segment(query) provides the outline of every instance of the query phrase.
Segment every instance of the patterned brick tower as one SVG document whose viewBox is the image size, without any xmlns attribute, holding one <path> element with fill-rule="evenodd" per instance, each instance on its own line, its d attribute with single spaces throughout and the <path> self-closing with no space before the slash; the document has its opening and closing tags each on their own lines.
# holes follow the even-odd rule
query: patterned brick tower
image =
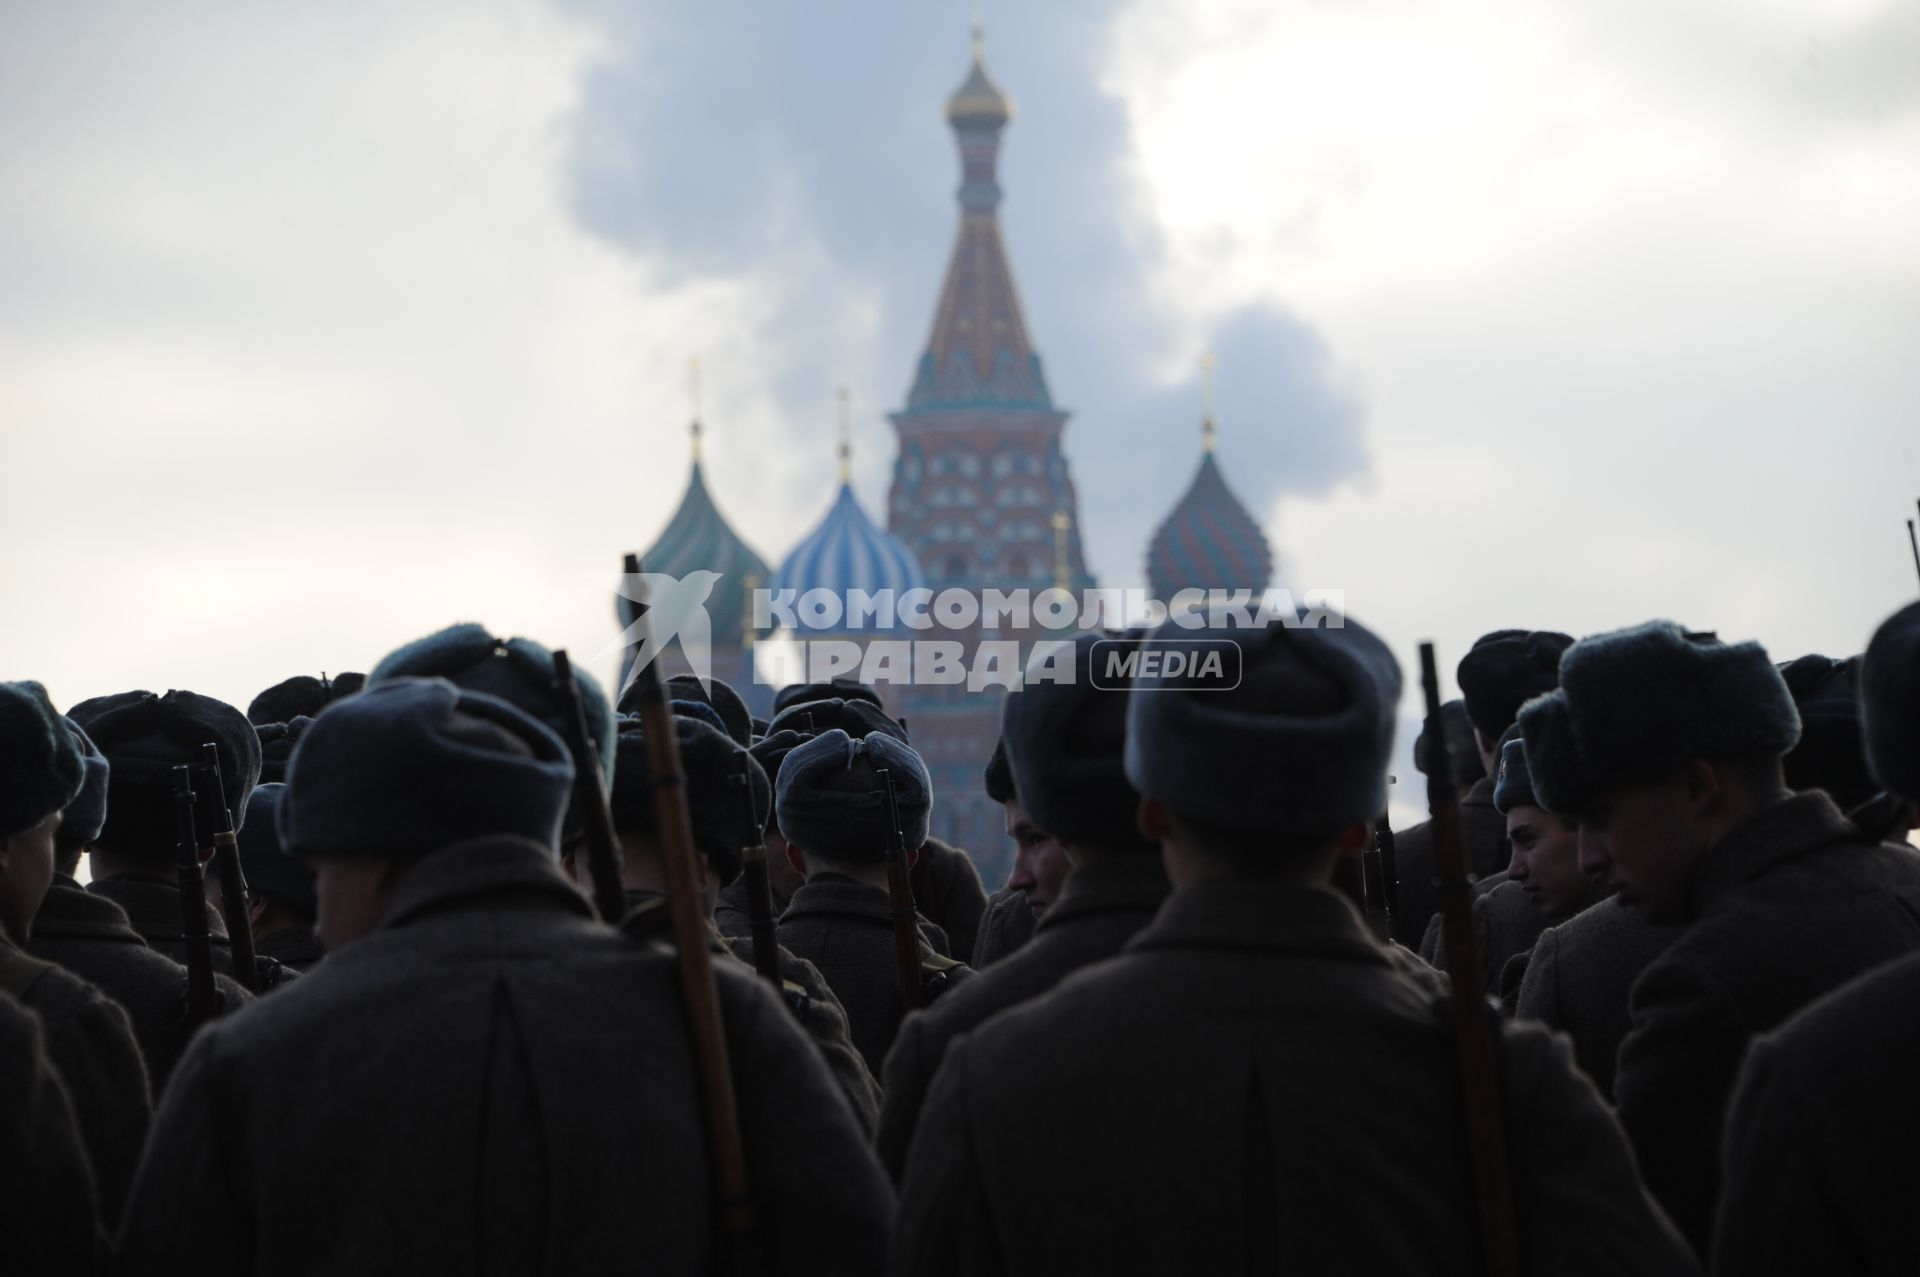
<svg viewBox="0 0 1920 1277">
<path fill-rule="evenodd" d="M 1079 541 L 1075 494 L 1061 442 L 1068 414 L 1055 407 L 1022 315 L 1001 234 L 996 168 L 1002 130 L 1012 117 L 1012 103 L 986 72 L 977 30 L 970 73 L 945 107 L 961 153 L 960 223 L 926 349 L 919 360 L 905 407 L 891 416 L 899 441 L 888 512 L 889 529 L 916 554 L 931 588 L 1043 590 L 1058 584 L 1077 591 L 1091 585 Z M 1011 863 L 998 805 L 985 798 L 981 776 L 998 736 L 999 690 L 969 693 L 964 686 L 913 687 L 907 706 L 912 738 L 933 772 L 936 802 L 934 833 L 973 852 L 990 889 L 1002 882 Z M 971 665 L 973 649 L 983 638 L 1030 642 L 1042 632 L 976 627 L 926 636 L 962 640 Z"/>
</svg>

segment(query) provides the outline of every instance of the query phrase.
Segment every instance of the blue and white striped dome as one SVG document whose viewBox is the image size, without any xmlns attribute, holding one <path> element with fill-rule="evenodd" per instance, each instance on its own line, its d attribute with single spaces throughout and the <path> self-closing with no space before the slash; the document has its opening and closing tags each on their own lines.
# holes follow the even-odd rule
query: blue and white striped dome
<svg viewBox="0 0 1920 1277">
<path fill-rule="evenodd" d="M 849 592 L 857 589 L 872 593 L 892 589 L 896 603 L 905 591 L 925 587 L 925 576 L 915 556 L 903 543 L 877 526 L 860 507 L 849 484 L 843 482 L 834 504 L 821 524 L 788 555 L 775 576 L 774 589 L 795 591 L 796 600 L 811 590 L 826 589 L 839 596 L 844 610 Z M 843 632 L 853 629 L 844 617 L 836 624 L 811 624 L 797 611 L 802 629 L 824 632 Z M 864 617 L 858 630 L 887 629 L 884 614 L 877 625 Z"/>
</svg>

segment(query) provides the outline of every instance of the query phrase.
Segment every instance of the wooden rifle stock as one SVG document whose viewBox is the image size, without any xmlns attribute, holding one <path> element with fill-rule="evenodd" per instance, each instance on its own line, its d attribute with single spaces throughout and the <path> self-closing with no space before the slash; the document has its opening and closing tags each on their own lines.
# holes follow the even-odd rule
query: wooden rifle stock
<svg viewBox="0 0 1920 1277">
<path fill-rule="evenodd" d="M 587 838 L 587 863 L 592 899 L 603 922 L 617 927 L 626 913 L 624 888 L 621 878 L 621 854 L 606 795 L 600 783 L 600 770 L 568 653 L 563 649 L 553 652 L 555 691 L 560 703 L 567 746 L 575 762 L 575 804 L 584 821 Z"/>
<path fill-rule="evenodd" d="M 634 671 L 656 814 L 656 833 L 667 881 L 667 901 L 674 932 L 680 978 L 703 1093 L 718 1210 L 730 1267 L 736 1273 L 758 1267 L 753 1208 L 747 1181 L 744 1152 L 710 949 L 711 922 L 697 892 L 694 843 L 675 726 L 657 659 Z M 646 616 L 643 610 L 639 621 L 645 634 Z"/>
<path fill-rule="evenodd" d="M 1446 946 L 1454 1032 L 1486 1269 L 1490 1277 L 1519 1277 L 1520 1259 L 1490 1016 L 1483 988 L 1478 941 L 1473 919 L 1473 891 L 1467 868 L 1459 806 L 1441 704 L 1433 643 L 1420 644 L 1429 756 L 1427 772 L 1436 888 Z"/>
<path fill-rule="evenodd" d="M 262 993 L 262 984 L 250 922 L 248 890 L 240 858 L 232 813 L 225 803 L 224 784 L 217 743 L 207 742 L 202 745 L 203 771 L 209 780 L 211 808 L 215 823 L 213 838 L 214 862 L 221 884 L 222 911 L 226 921 L 236 978 L 252 993 Z"/>
<path fill-rule="evenodd" d="M 883 784 L 890 832 L 889 847 L 886 852 L 891 916 L 894 931 L 897 967 L 904 1009 L 911 1012 L 920 1006 L 920 972 L 919 939 L 916 911 L 908 881 L 907 851 L 898 811 L 896 793 L 890 770 L 882 768 L 877 773 Z"/>
<path fill-rule="evenodd" d="M 780 966 L 767 853 L 759 813 L 755 810 L 752 780 L 753 759 L 743 751 L 741 769 L 737 777 L 746 811 L 749 840 L 742 850 L 742 875 L 746 883 L 754 965 L 758 973 L 778 990 L 784 989 Z"/>
<path fill-rule="evenodd" d="M 188 980 L 182 1015 L 184 1022 L 191 1030 L 219 1015 L 225 1002 L 215 982 L 204 882 L 193 812 L 194 795 L 191 765 L 181 764 L 172 768 L 176 835 L 176 864 Z"/>
</svg>

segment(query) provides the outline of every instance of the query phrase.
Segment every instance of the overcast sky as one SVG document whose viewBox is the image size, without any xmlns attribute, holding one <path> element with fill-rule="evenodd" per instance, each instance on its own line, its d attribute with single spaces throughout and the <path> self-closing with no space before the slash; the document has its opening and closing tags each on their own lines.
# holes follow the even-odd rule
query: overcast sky
<svg viewBox="0 0 1920 1277">
<path fill-rule="evenodd" d="M 775 562 L 830 503 L 834 386 L 854 387 L 860 495 L 879 510 L 892 450 L 884 413 L 903 401 L 952 237 L 957 166 L 940 104 L 965 73 L 968 7 L 957 2 L 414 3 L 0 5 L 0 677 L 40 677 L 61 704 L 133 686 L 188 686 L 237 701 L 290 673 L 365 667 L 399 642 L 460 618 L 593 653 L 616 632 L 607 575 L 657 534 L 685 482 L 686 360 L 704 360 L 710 483 L 742 533 Z M 1222 462 L 1274 541 L 1288 586 L 1335 588 L 1412 666 L 1415 640 L 1437 637 L 1447 666 L 1481 630 L 1515 624 L 1586 632 L 1661 616 L 1767 642 L 1776 656 L 1857 651 L 1876 622 L 1917 590 L 1903 531 L 1920 475 L 1920 8 L 1856 0 L 1441 4 L 1394 0 L 1056 0 L 988 7 L 988 64 L 1019 106 L 1003 147 L 1004 227 L 1031 328 L 1062 406 L 1093 568 L 1107 585 L 1141 585 L 1144 543 L 1197 464 L 1198 355 L 1218 352 Z"/>
</svg>

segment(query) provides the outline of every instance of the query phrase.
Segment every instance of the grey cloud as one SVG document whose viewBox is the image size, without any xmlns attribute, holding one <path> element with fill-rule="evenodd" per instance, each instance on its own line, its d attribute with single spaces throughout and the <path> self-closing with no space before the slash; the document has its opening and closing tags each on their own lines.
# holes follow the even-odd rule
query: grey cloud
<svg viewBox="0 0 1920 1277">
<path fill-rule="evenodd" d="M 868 418 L 900 403 L 927 332 L 953 229 L 957 159 L 939 107 L 965 72 L 965 31 L 950 7 L 891 4 L 768 6 L 733 0 L 635 14 L 630 7 L 580 0 L 565 7 L 602 30 L 607 48 L 587 78 L 571 128 L 568 191 L 575 218 L 592 233 L 692 276 L 767 270 L 782 281 L 760 336 L 775 394 L 797 422 L 789 442 L 802 447 L 826 429 L 825 389 L 850 371 Z M 1218 318 L 1205 333 L 1156 305 L 1153 279 L 1162 249 L 1152 228 L 1130 212 L 1144 203 L 1129 176 L 1125 107 L 1100 89 L 1101 61 L 1118 4 L 1086 2 L 1035 6 L 992 18 L 987 62 L 1017 103 L 1002 153 L 1003 217 L 1023 304 L 1057 401 L 1075 414 L 1068 438 L 1095 570 L 1118 585 L 1139 575 L 1146 540 L 1197 462 L 1198 380 L 1166 388 L 1157 377 L 1169 354 L 1208 341 L 1221 353 L 1220 406 L 1241 498 L 1263 515 L 1282 494 L 1319 494 L 1368 471 L 1362 408 L 1315 331 L 1293 317 L 1259 306 Z M 862 324 L 860 304 L 877 303 L 878 324 Z"/>
</svg>

